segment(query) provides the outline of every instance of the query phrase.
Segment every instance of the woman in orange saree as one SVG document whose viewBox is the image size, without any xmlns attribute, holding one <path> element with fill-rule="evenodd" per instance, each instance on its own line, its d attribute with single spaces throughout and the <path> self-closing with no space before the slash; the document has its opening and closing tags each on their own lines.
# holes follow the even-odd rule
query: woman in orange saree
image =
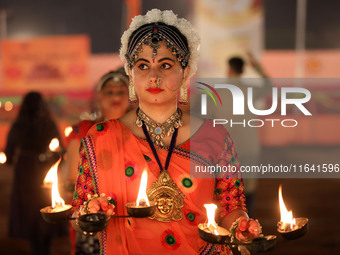
<svg viewBox="0 0 340 255">
<path fill-rule="evenodd" d="M 119 70 L 117 71 L 111 71 L 103 75 L 95 87 L 93 96 L 91 113 L 84 119 L 72 127 L 72 131 L 67 138 L 67 168 L 68 174 L 66 182 L 67 191 L 73 195 L 78 172 L 77 168 L 79 156 L 78 155 L 80 143 L 80 139 L 85 136 L 90 128 L 96 123 L 110 119 L 117 119 L 126 113 L 129 109 L 128 98 L 128 76 Z M 70 229 L 71 254 L 80 255 L 94 255 L 99 254 L 99 242 L 97 236 L 92 236 L 88 237 L 74 231 L 72 227 Z"/>
<path fill-rule="evenodd" d="M 212 122 L 195 118 L 177 108 L 177 95 L 180 90 L 180 101 L 186 101 L 186 92 L 185 81 L 196 69 L 198 37 L 186 20 L 180 19 L 170 11 L 152 10 L 145 15 L 136 17 L 122 38 L 121 55 L 127 59 L 126 69 L 130 79 L 129 95 L 132 102 L 138 98 L 139 108 L 135 111 L 131 111 L 118 120 L 102 122 L 91 128 L 86 137 L 81 140 L 79 172 L 73 203 L 74 207 L 78 209 L 89 199 L 85 213 L 94 213 L 99 211 L 109 214 L 126 215 L 125 204 L 136 200 L 143 170 L 148 171 L 148 195 L 156 193 L 157 210 L 153 218 L 134 219 L 130 218 L 113 218 L 106 230 L 100 233 L 101 250 L 102 254 L 183 254 L 231 254 L 227 247 L 208 244 L 199 239 L 197 225 L 206 221 L 204 204 L 214 202 L 219 205 L 218 223 L 229 230 L 234 221 L 238 222 L 235 238 L 240 241 L 258 236 L 262 230 L 257 222 L 248 218 L 246 212 L 242 181 L 238 173 L 210 178 L 190 178 L 190 161 L 203 166 L 217 164 L 221 166 L 239 166 L 233 142 L 225 128 L 215 128 L 211 135 Z M 160 183 L 173 192 L 165 194 L 152 187 Z M 190 138 L 190 124 L 195 130 Z M 95 194 L 104 195 L 94 198 L 90 197 Z"/>
</svg>

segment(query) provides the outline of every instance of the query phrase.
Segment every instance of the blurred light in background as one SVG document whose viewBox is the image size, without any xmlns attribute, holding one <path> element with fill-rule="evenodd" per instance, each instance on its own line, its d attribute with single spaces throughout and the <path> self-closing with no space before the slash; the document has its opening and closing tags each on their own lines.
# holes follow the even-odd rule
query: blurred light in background
<svg viewBox="0 0 340 255">
<path fill-rule="evenodd" d="M 6 154 L 4 152 L 0 152 L 0 164 L 2 164 L 6 163 L 7 159 Z"/>
<path fill-rule="evenodd" d="M 41 36 L 40 34 L 32 31 L 23 30 L 21 31 L 16 31 L 11 34 L 11 38 L 14 39 L 28 39 L 39 36 L 39 35 Z"/>
<path fill-rule="evenodd" d="M 59 147 L 59 140 L 57 138 L 53 138 L 50 143 L 49 145 L 49 149 L 53 152 L 55 152 Z"/>
<path fill-rule="evenodd" d="M 13 109 L 13 105 L 12 102 L 8 101 L 6 101 L 4 105 L 5 112 L 6 111 L 11 111 Z"/>
<path fill-rule="evenodd" d="M 73 130 L 74 129 L 70 126 L 69 126 L 65 128 L 64 133 L 67 138 Z"/>
</svg>

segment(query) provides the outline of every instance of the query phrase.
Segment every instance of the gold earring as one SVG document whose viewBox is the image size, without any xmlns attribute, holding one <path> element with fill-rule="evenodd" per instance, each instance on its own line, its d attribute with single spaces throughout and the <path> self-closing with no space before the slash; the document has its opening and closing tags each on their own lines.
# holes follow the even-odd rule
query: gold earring
<svg viewBox="0 0 340 255">
<path fill-rule="evenodd" d="M 129 84 L 129 103 L 132 104 L 136 103 L 137 101 L 137 99 L 134 86 L 132 79 L 130 79 Z"/>
<path fill-rule="evenodd" d="M 180 89 L 179 102 L 179 104 L 184 105 L 186 105 L 188 102 L 188 92 L 187 87 L 185 83 L 185 80 L 184 80 L 182 85 Z"/>
</svg>

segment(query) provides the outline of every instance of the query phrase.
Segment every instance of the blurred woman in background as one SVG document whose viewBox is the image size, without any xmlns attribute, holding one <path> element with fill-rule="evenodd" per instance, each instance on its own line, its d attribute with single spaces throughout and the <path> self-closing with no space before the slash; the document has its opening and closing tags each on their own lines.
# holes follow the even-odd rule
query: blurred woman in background
<svg viewBox="0 0 340 255">
<path fill-rule="evenodd" d="M 73 130 L 69 137 L 69 143 L 67 151 L 68 186 L 68 190 L 73 194 L 78 172 L 79 151 L 80 143 L 80 139 L 85 136 L 87 132 L 95 123 L 106 120 L 113 119 L 117 119 L 124 115 L 129 110 L 128 95 L 128 76 L 120 70 L 117 71 L 111 71 L 102 76 L 98 84 L 95 88 L 94 101 L 92 112 L 90 120 L 84 120 L 73 126 Z M 72 254 L 99 254 L 99 243 L 97 237 L 87 237 L 81 234 L 77 233 L 74 238 L 74 233 L 71 229 L 71 240 L 73 244 Z"/>
<path fill-rule="evenodd" d="M 17 118 L 9 131 L 5 152 L 7 157 L 7 164 L 14 164 L 14 179 L 12 188 L 11 199 L 9 229 L 9 237 L 24 238 L 29 240 L 32 254 L 37 255 L 46 255 L 50 254 L 50 249 L 53 237 L 57 232 L 61 233 L 62 228 L 66 229 L 65 225 L 52 225 L 43 221 L 40 214 L 40 209 L 51 203 L 50 192 L 42 192 L 42 185 L 45 177 L 50 168 L 60 157 L 59 153 L 50 152 L 49 145 L 52 139 L 56 138 L 61 141 L 57 126 L 51 116 L 49 108 L 40 93 L 36 92 L 30 92 L 24 98 Z"/>
</svg>

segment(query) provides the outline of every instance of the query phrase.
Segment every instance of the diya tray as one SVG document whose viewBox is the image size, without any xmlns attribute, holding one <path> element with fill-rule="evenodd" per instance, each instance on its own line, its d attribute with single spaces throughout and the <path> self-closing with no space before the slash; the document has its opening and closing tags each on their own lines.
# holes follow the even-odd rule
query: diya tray
<svg viewBox="0 0 340 255">
<path fill-rule="evenodd" d="M 244 246 L 251 252 L 266 252 L 273 249 L 276 245 L 277 240 L 277 236 L 273 235 L 263 236 L 259 237 L 247 242 L 230 242 L 230 238 L 228 234 L 221 230 L 224 228 L 219 227 L 217 228 L 217 232 L 221 233 L 217 235 L 216 235 L 210 232 L 203 230 L 206 228 L 203 224 L 199 224 L 198 227 L 199 235 L 201 239 L 209 243 L 220 244 L 232 246 Z"/>
</svg>

